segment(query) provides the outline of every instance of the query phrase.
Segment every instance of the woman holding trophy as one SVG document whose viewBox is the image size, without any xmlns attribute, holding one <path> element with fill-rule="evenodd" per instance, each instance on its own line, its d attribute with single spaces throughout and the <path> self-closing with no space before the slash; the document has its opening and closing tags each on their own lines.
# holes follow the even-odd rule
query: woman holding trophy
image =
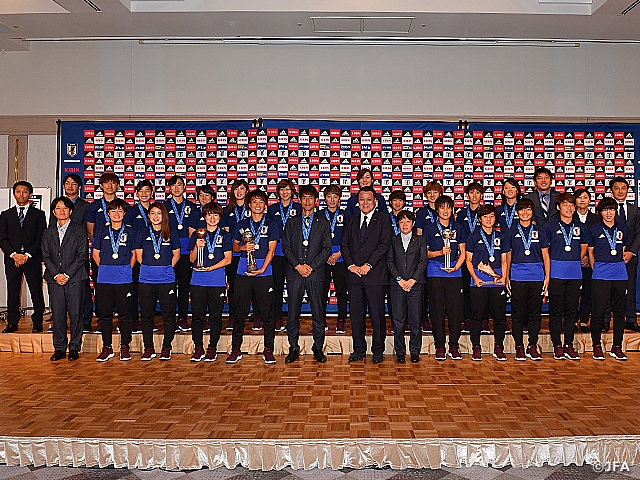
<svg viewBox="0 0 640 480">
<path fill-rule="evenodd" d="M 226 282 L 225 267 L 231 263 L 232 257 L 232 242 L 231 235 L 220 227 L 220 221 L 223 215 L 223 208 L 216 202 L 210 202 L 203 206 L 202 213 L 206 223 L 206 228 L 198 228 L 191 237 L 188 247 L 193 268 L 191 283 L 192 331 L 192 338 L 196 347 L 190 361 L 198 362 L 204 359 L 205 362 L 214 362 L 217 357 L 217 344 L 219 340 L 222 326 L 222 312 L 225 301 Z M 211 330 L 209 344 L 205 355 L 203 344 L 204 322 L 208 310 Z"/>
</svg>

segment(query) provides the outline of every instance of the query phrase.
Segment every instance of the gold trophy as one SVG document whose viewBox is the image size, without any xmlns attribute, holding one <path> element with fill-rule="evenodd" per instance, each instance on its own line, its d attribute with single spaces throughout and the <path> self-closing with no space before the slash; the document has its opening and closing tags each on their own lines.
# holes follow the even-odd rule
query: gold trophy
<svg viewBox="0 0 640 480">
<path fill-rule="evenodd" d="M 204 269 L 204 247 L 197 247 L 197 255 L 196 262 L 194 266 L 195 269 Z M 202 240 L 206 238 L 207 232 L 205 228 L 198 228 L 196 231 L 196 236 L 198 240 Z"/>
<path fill-rule="evenodd" d="M 247 251 L 247 265 L 246 272 L 249 273 L 254 272 L 258 270 L 256 263 L 255 256 L 255 251 Z M 252 232 L 247 229 L 242 235 L 242 239 L 245 244 L 250 243 L 254 241 L 254 237 Z"/>
</svg>

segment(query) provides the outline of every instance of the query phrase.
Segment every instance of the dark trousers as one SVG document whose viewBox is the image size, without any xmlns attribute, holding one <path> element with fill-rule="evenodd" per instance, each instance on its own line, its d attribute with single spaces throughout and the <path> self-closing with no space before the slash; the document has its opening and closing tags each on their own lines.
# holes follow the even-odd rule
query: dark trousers
<svg viewBox="0 0 640 480">
<path fill-rule="evenodd" d="M 24 265 L 16 267 L 14 260 L 6 256 L 5 270 L 7 285 L 7 317 L 8 325 L 17 326 L 20 318 L 21 297 L 22 277 L 25 277 L 29 290 L 33 306 L 32 322 L 34 326 L 42 326 L 44 310 L 45 309 L 43 292 L 42 269 L 42 264 L 30 258 Z"/>
<path fill-rule="evenodd" d="M 383 354 L 385 347 L 386 328 L 385 315 L 385 285 L 365 285 L 358 276 L 353 282 L 348 284 L 350 307 L 350 316 L 352 331 L 353 349 L 355 354 L 365 354 L 367 349 L 365 336 L 366 332 L 366 319 L 367 305 L 369 308 L 369 314 L 373 330 L 371 350 L 373 354 Z"/>
<path fill-rule="evenodd" d="M 82 342 L 82 331 L 83 325 L 82 321 L 84 304 L 84 300 L 86 284 L 85 280 L 82 280 L 61 286 L 54 282 L 48 283 L 49 301 L 52 313 L 53 329 L 53 343 L 56 351 L 66 351 L 68 344 L 69 350 L 80 351 Z M 68 343 L 67 332 L 67 313 L 69 318 L 71 340 Z"/>
<path fill-rule="evenodd" d="M 137 261 L 134 265 L 132 270 L 133 284 L 133 303 L 131 312 L 132 320 L 138 318 L 139 310 L 139 281 L 140 269 L 140 265 Z"/>
<path fill-rule="evenodd" d="M 92 322 L 95 306 L 94 297 L 95 299 L 95 289 L 97 277 L 98 267 L 92 257 L 89 262 L 88 262 L 90 276 L 87 280 L 86 286 L 87 290 L 85 300 L 84 320 L 83 321 L 85 326 L 90 327 Z M 93 282 L 93 290 L 91 287 L 91 282 Z"/>
<path fill-rule="evenodd" d="M 627 298 L 626 292 L 628 284 L 627 280 L 598 280 L 592 279 L 592 300 L 593 310 L 591 324 L 591 334 L 593 345 L 600 345 L 603 320 L 608 303 L 613 313 L 613 346 L 622 346 L 625 322 L 624 315 Z"/>
<path fill-rule="evenodd" d="M 177 290 L 178 318 L 186 318 L 188 313 L 190 284 L 192 273 L 192 265 L 189 258 L 189 254 L 181 254 L 179 259 L 174 268 Z"/>
<path fill-rule="evenodd" d="M 471 298 L 472 314 L 470 328 L 470 336 L 473 346 L 480 346 L 481 328 L 483 317 L 488 309 L 494 320 L 494 344 L 503 347 L 506 327 L 506 295 L 504 289 L 496 287 L 471 287 L 470 292 Z"/>
<path fill-rule="evenodd" d="M 390 295 L 390 304 L 393 305 L 393 315 L 392 319 L 394 334 L 394 348 L 396 355 L 406 355 L 406 346 L 404 330 L 405 322 L 408 322 L 410 330 L 409 350 L 411 355 L 419 354 L 422 347 L 422 339 L 421 324 L 424 294 L 424 285 L 419 283 L 414 284 L 410 291 L 405 292 L 395 281 L 389 285 Z"/>
<path fill-rule="evenodd" d="M 176 322 L 176 314 L 175 314 L 176 302 L 175 283 L 153 284 L 143 283 L 139 283 L 140 309 L 144 348 L 154 348 L 153 335 L 153 325 L 156 303 L 159 299 L 163 320 L 164 335 L 162 347 L 170 349 L 175 334 Z"/>
<path fill-rule="evenodd" d="M 528 325 L 528 345 L 537 345 L 542 316 L 542 309 L 543 297 L 542 295 L 543 281 L 515 281 L 511 280 L 512 328 L 512 333 L 516 346 L 524 346 L 523 339 L 523 325 Z"/>
<path fill-rule="evenodd" d="M 211 329 L 209 346 L 216 349 L 220 337 L 222 325 L 222 312 L 225 301 L 225 287 L 211 287 L 192 285 L 191 290 L 192 324 L 192 338 L 196 347 L 203 347 L 203 326 L 205 317 L 208 310 Z"/>
<path fill-rule="evenodd" d="M 560 335 L 562 329 L 564 332 L 564 345 L 572 345 L 574 340 L 575 327 L 575 323 L 577 316 L 578 303 L 581 291 L 581 280 L 566 280 L 551 278 L 549 284 L 548 290 L 549 294 L 549 326 L 551 338 L 554 346 L 563 345 Z"/>
<path fill-rule="evenodd" d="M 281 319 L 283 314 L 284 292 L 284 288 L 287 266 L 286 260 L 284 256 L 274 256 L 271 264 L 272 266 L 273 281 L 274 287 L 274 316 Z M 256 314 L 255 307 L 254 309 L 254 315 Z M 262 314 L 262 310 L 259 306 L 261 312 Z"/>
<path fill-rule="evenodd" d="M 625 319 L 627 323 L 637 323 L 636 302 L 636 286 L 638 263 L 638 256 L 633 256 L 626 265 L 626 268 L 628 277 L 627 296 L 625 312 Z"/>
<path fill-rule="evenodd" d="M 229 311 L 229 317 L 235 317 L 234 310 L 235 307 L 234 302 L 235 282 L 240 256 L 233 256 L 230 264 L 225 267 L 226 276 L 227 278 L 228 288 L 227 292 Z"/>
<path fill-rule="evenodd" d="M 592 311 L 591 290 L 592 289 L 591 285 L 592 269 L 588 268 L 582 267 L 582 283 L 581 296 L 579 306 L 579 318 L 581 324 L 589 324 L 589 317 Z"/>
<path fill-rule="evenodd" d="M 463 293 L 464 297 L 463 302 L 463 318 L 466 320 L 472 318 L 472 311 L 470 287 L 471 280 L 471 276 L 465 262 L 461 268 L 463 287 Z"/>
<path fill-rule="evenodd" d="M 463 317 L 463 285 L 461 277 L 431 277 L 428 282 L 431 321 L 432 325 L 435 347 L 440 348 L 445 347 L 446 336 L 445 333 L 445 316 L 448 316 L 449 338 L 449 347 L 458 347 Z"/>
<path fill-rule="evenodd" d="M 338 319 L 346 319 L 347 315 L 347 282 L 346 284 L 347 269 L 344 262 L 339 262 L 334 265 L 325 264 L 325 290 L 326 296 L 328 299 L 330 288 L 330 284 L 332 277 L 337 300 L 338 312 Z"/>
<path fill-rule="evenodd" d="M 430 280 L 427 276 L 425 271 L 425 275 L 427 283 L 425 284 L 425 288 L 423 288 L 423 303 L 422 316 L 421 321 L 426 323 L 429 319 L 429 293 L 428 295 L 429 289 L 428 284 Z"/>
<path fill-rule="evenodd" d="M 326 317 L 325 309 L 326 305 L 326 296 L 324 279 L 317 281 L 312 281 L 307 278 L 302 277 L 299 273 L 289 270 L 287 274 L 288 305 L 287 326 L 286 326 L 290 347 L 295 350 L 300 350 L 298 342 L 299 336 L 299 320 L 303 297 L 305 289 L 307 291 L 312 317 L 313 345 L 312 350 L 315 352 L 320 352 L 324 349 Z"/>
<path fill-rule="evenodd" d="M 129 345 L 131 341 L 132 323 L 131 311 L 133 304 L 132 283 L 122 284 L 114 284 L 98 283 L 96 286 L 96 308 L 101 327 L 103 344 L 105 346 L 112 346 L 113 313 L 115 309 L 118 313 L 121 338 L 121 345 Z"/>
<path fill-rule="evenodd" d="M 274 346 L 275 330 L 275 322 L 273 312 L 274 295 L 273 288 L 273 276 L 265 276 L 253 277 L 242 275 L 237 275 L 235 282 L 234 308 L 235 314 L 232 338 L 232 350 L 240 350 L 242 344 L 245 322 L 249 309 L 250 303 L 254 293 L 263 316 L 264 326 L 264 347 L 273 350 Z"/>
</svg>

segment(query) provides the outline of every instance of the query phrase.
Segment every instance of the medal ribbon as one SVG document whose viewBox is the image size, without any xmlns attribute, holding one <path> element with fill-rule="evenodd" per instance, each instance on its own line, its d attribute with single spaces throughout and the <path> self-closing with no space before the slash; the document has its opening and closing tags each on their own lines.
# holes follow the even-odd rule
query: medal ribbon
<svg viewBox="0 0 640 480">
<path fill-rule="evenodd" d="M 213 244 L 209 244 L 210 234 L 212 232 L 207 232 L 207 234 L 205 238 L 207 247 L 209 253 L 214 254 L 215 247 L 217 244 L 218 239 L 220 231 L 220 227 L 218 226 L 215 232 L 214 241 L 213 239 Z"/>
<path fill-rule="evenodd" d="M 603 226 L 603 230 L 608 241 L 612 251 L 617 249 L 616 242 L 618 230 L 615 227 L 613 234 L 613 239 L 610 235 L 607 228 Z"/>
<path fill-rule="evenodd" d="M 397 224 L 397 221 L 395 215 L 392 213 L 390 213 L 391 220 L 394 231 L 396 235 L 400 233 L 400 230 Z"/>
<path fill-rule="evenodd" d="M 177 205 L 174 200 L 172 196 L 171 199 L 170 199 L 178 225 L 182 225 L 184 220 L 185 212 L 185 201 L 182 202 L 181 205 L 182 208 L 180 213 L 178 213 L 178 209 Z"/>
<path fill-rule="evenodd" d="M 241 221 L 239 220 L 244 219 L 246 208 L 246 204 L 243 204 L 243 207 L 241 213 L 238 212 L 237 204 L 234 208 L 236 217 L 236 222 Z"/>
<path fill-rule="evenodd" d="M 156 237 L 155 232 L 152 227 L 153 226 L 149 226 L 149 229 L 153 247 L 155 254 L 160 254 L 160 252 L 162 241 L 162 234 L 161 229 L 158 233 L 158 237 L 156 242 Z"/>
<path fill-rule="evenodd" d="M 107 204 L 103 196 L 101 199 L 101 201 L 103 209 L 103 214 L 105 218 L 105 224 L 108 225 L 110 224 L 110 219 L 107 212 Z"/>
<path fill-rule="evenodd" d="M 137 203 L 137 205 L 139 209 L 143 219 L 145 223 L 145 226 L 149 226 L 149 223 L 148 218 L 143 206 L 139 203 Z"/>
<path fill-rule="evenodd" d="M 252 217 L 251 219 L 250 217 L 250 228 L 252 233 L 254 237 L 253 243 L 258 244 L 261 237 L 262 228 L 264 225 L 266 218 L 264 215 L 258 227 L 257 232 L 254 228 L 255 224 Z"/>
<path fill-rule="evenodd" d="M 333 219 L 333 221 L 330 217 L 330 214 L 328 209 L 325 210 L 325 214 L 327 219 L 330 223 L 331 233 L 334 233 L 335 228 L 337 224 L 337 220 L 340 209 L 338 208 L 334 214 Z"/>
<path fill-rule="evenodd" d="M 533 235 L 533 225 L 530 226 L 530 230 L 529 233 L 528 238 L 526 241 L 524 232 L 520 223 L 518 223 L 517 227 L 522 239 L 524 245 L 525 251 L 530 251 Z"/>
<path fill-rule="evenodd" d="M 117 234 L 117 241 L 114 240 L 114 237 L 113 232 L 114 232 L 113 228 L 109 228 L 109 233 L 111 242 L 112 250 L 113 253 L 118 254 L 118 252 L 120 245 L 122 236 L 125 226 L 124 222 Z"/>
<path fill-rule="evenodd" d="M 472 219 L 472 215 L 469 206 L 466 207 L 467 215 L 467 221 L 469 225 L 470 231 L 472 233 L 474 233 L 477 223 L 477 214 L 476 217 Z"/>
<path fill-rule="evenodd" d="M 483 229 L 480 229 L 481 236 L 484 244 L 487 249 L 488 252 L 490 257 L 494 257 L 495 258 L 494 254 L 495 252 L 495 230 L 492 230 L 491 239 L 490 243 L 487 238 Z"/>
<path fill-rule="evenodd" d="M 282 220 L 283 224 L 283 228 L 286 223 L 287 222 L 291 212 L 293 206 L 293 202 L 291 200 L 288 207 L 287 208 L 286 216 L 283 207 L 282 202 L 278 202 Z"/>
<path fill-rule="evenodd" d="M 565 230 L 561 221 L 560 220 L 559 225 L 561 230 L 564 238 L 565 244 L 567 246 L 571 246 L 571 245 L 573 238 L 573 232 L 574 228 L 573 222 L 570 226 L 570 231 L 568 235 Z"/>
<path fill-rule="evenodd" d="M 516 209 L 515 206 L 515 202 L 510 213 L 509 212 L 509 207 L 506 201 L 504 205 L 505 219 L 507 227 L 507 228 L 511 228 L 515 214 Z"/>
<path fill-rule="evenodd" d="M 306 224 L 306 223 L 303 218 L 302 224 L 303 241 L 308 241 L 312 224 L 314 219 L 314 213 L 312 213 L 309 217 L 309 225 L 307 229 Z"/>
</svg>

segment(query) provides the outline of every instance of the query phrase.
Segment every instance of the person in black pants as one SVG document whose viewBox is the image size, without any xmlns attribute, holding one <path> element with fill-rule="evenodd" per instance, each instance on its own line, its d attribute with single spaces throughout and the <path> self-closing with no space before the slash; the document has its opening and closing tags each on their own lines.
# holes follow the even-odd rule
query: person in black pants
<svg viewBox="0 0 640 480">
<path fill-rule="evenodd" d="M 365 320 L 368 305 L 373 332 L 372 343 L 373 363 L 383 362 L 386 336 L 384 294 L 388 281 L 388 275 L 386 269 L 386 255 L 390 246 L 393 232 L 388 213 L 375 211 L 375 190 L 370 186 L 361 187 L 358 195 L 359 213 L 347 217 L 341 241 L 341 251 L 345 262 L 348 266 L 347 282 L 349 292 L 353 345 L 353 352 L 349 358 L 350 363 L 366 358 Z"/>
<path fill-rule="evenodd" d="M 601 343 L 602 323 L 608 303 L 613 313 L 613 342 L 609 355 L 615 359 L 625 361 L 627 357 L 622 350 L 625 322 L 624 318 L 626 302 L 628 279 L 624 254 L 631 245 L 628 227 L 623 223 L 616 221 L 616 215 L 619 207 L 616 201 L 610 197 L 606 197 L 599 202 L 597 209 L 603 220 L 589 229 L 589 258 L 593 270 L 592 279 L 592 307 L 591 336 L 593 344 L 593 358 L 597 360 L 604 360 L 604 354 Z"/>
<path fill-rule="evenodd" d="M 275 334 L 275 327 L 273 311 L 274 294 L 273 275 L 271 262 L 274 257 L 277 245 L 281 235 L 279 224 L 269 218 L 266 214 L 268 198 L 264 191 L 257 189 L 249 193 L 247 201 L 251 213 L 250 217 L 237 223 L 233 235 L 233 250 L 242 254 L 239 261 L 235 284 L 234 310 L 235 314 L 234 327 L 232 339 L 232 350 L 225 362 L 231 364 L 236 363 L 243 358 L 241 351 L 245 321 L 254 294 L 260 309 L 264 317 L 264 344 L 263 359 L 266 364 L 275 364 L 276 360 L 273 354 Z M 255 269 L 248 270 L 248 252 L 253 252 L 255 257 Z M 250 234 L 252 241 L 245 241 L 245 236 Z"/>
<path fill-rule="evenodd" d="M 483 315 L 488 307 L 494 320 L 494 358 L 499 361 L 507 361 L 504 352 L 504 342 L 506 326 L 506 297 L 504 293 L 508 266 L 508 253 L 504 248 L 504 240 L 505 234 L 495 229 L 496 219 L 496 210 L 492 205 L 486 204 L 478 207 L 477 214 L 480 224 L 476 231 L 467 237 L 466 248 L 466 264 L 472 280 L 470 292 L 472 312 L 470 335 L 473 347 L 472 360 L 477 361 L 482 361 L 482 350 L 480 340 Z"/>
<path fill-rule="evenodd" d="M 532 221 L 534 209 L 533 201 L 523 196 L 515 206 L 519 217 L 519 222 L 509 230 L 504 240 L 505 250 L 509 252 L 509 260 L 510 268 L 507 280 L 507 288 L 511 292 L 512 308 L 512 328 L 513 336 L 516 347 L 516 360 L 525 362 L 527 358 L 537 361 L 542 359 L 538 350 L 538 337 L 541 323 L 543 296 L 546 294 L 549 282 L 549 268 L 548 242 L 544 239 L 545 231 L 540 229 Z M 528 346 L 525 352 L 523 337 L 523 324 L 528 324 Z"/>
<path fill-rule="evenodd" d="M 176 331 L 188 332 L 191 328 L 187 319 L 189 303 L 189 295 L 191 275 L 192 270 L 187 247 L 191 236 L 195 230 L 201 212 L 194 203 L 184 198 L 185 186 L 184 180 L 181 176 L 175 175 L 166 182 L 171 194 L 164 204 L 167 211 L 171 230 L 179 237 L 181 248 L 179 261 L 174 266 L 177 288 L 178 320 L 176 324 Z"/>
<path fill-rule="evenodd" d="M 51 203 L 51 213 L 57 219 L 43 232 L 42 243 L 42 255 L 45 266 L 44 278 L 48 285 L 49 297 L 52 314 L 53 328 L 53 343 L 55 351 L 49 360 L 56 361 L 65 358 L 67 346 L 69 347 L 69 360 L 78 360 L 82 342 L 82 323 L 86 282 L 88 275 L 87 266 L 88 246 L 88 238 L 84 227 L 70 220 L 74 205 L 70 198 L 58 197 Z M 67 314 L 69 318 L 71 341 L 67 340 Z"/>
<path fill-rule="evenodd" d="M 97 310 L 102 329 L 102 336 L 103 348 L 96 360 L 100 362 L 105 362 L 114 356 L 112 345 L 112 328 L 114 307 L 118 313 L 121 337 L 120 360 L 127 361 L 131 359 L 129 346 L 132 338 L 132 324 L 131 313 L 133 305 L 133 288 L 132 267 L 135 262 L 134 245 L 136 233 L 130 225 L 126 225 L 123 221 L 127 211 L 127 204 L 124 200 L 116 198 L 107 204 L 107 210 L 110 220 L 110 224 L 104 228 L 94 237 L 93 248 L 93 258 L 98 267 L 98 271 L 96 287 L 96 298 Z"/>
<path fill-rule="evenodd" d="M 327 208 L 319 212 L 320 215 L 324 215 L 330 225 L 332 249 L 325 268 L 325 291 L 327 296 L 330 297 L 330 285 L 333 277 L 333 280 L 338 309 L 338 317 L 336 323 L 335 334 L 346 334 L 345 324 L 347 315 L 347 286 L 346 282 L 347 270 L 340 251 L 340 244 L 345 220 L 346 212 L 340 208 L 340 201 L 342 192 L 340 186 L 336 184 L 331 184 L 324 188 L 324 196 Z M 328 301 L 324 306 L 328 305 Z"/>
<path fill-rule="evenodd" d="M 18 181 L 12 186 L 13 194 L 17 205 L 4 211 L 0 215 L 0 246 L 4 252 L 5 272 L 7 284 L 7 326 L 2 333 L 12 333 L 17 331 L 20 317 L 20 301 L 22 281 L 24 275 L 28 284 L 33 306 L 33 313 L 31 317 L 33 333 L 41 333 L 43 329 L 42 325 L 45 306 L 43 297 L 42 274 L 42 259 L 41 242 L 43 233 L 46 227 L 46 221 L 44 212 L 30 204 L 29 200 L 33 192 L 33 186 L 27 181 Z"/>
<path fill-rule="evenodd" d="M 153 334 L 153 325 L 156 303 L 159 299 L 163 319 L 164 333 L 160 360 L 169 360 L 171 356 L 171 346 L 175 334 L 176 314 L 176 292 L 174 268 L 180 257 L 181 243 L 177 232 L 171 231 L 168 213 L 164 204 L 156 202 L 150 205 L 149 214 L 150 225 L 148 230 L 138 232 L 135 244 L 135 255 L 140 266 L 139 289 L 144 351 L 141 357 L 141 361 L 149 361 L 156 357 Z"/>
<path fill-rule="evenodd" d="M 587 255 L 588 239 L 588 234 L 586 225 L 574 219 L 575 205 L 575 197 L 570 193 L 561 193 L 556 199 L 555 207 L 559 212 L 559 216 L 547 223 L 544 236 L 547 242 L 550 261 L 549 301 L 549 326 L 551 337 L 554 347 L 554 359 L 559 360 L 569 359 L 576 360 L 580 358 L 573 348 L 575 325 L 582 281 L 582 259 Z M 561 331 L 564 331 L 564 344 L 561 340 Z"/>
<path fill-rule="evenodd" d="M 589 318 L 592 310 L 591 297 L 591 283 L 592 271 L 587 253 L 583 257 L 581 261 L 582 285 L 580 303 L 579 301 L 578 327 L 581 332 L 586 333 L 590 332 L 589 325 Z M 587 229 L 600 222 L 600 217 L 589 210 L 589 206 L 591 199 L 589 191 L 583 188 L 575 190 L 574 194 L 576 201 L 576 209 L 573 220 L 580 223 L 585 224 Z"/>
<path fill-rule="evenodd" d="M 220 336 L 222 325 L 222 312 L 225 301 L 226 279 L 224 267 L 231 263 L 232 255 L 232 242 L 231 235 L 219 225 L 223 214 L 223 208 L 216 202 L 211 202 L 204 205 L 202 211 L 206 224 L 204 239 L 199 237 L 199 228 L 191 237 L 188 248 L 190 252 L 190 259 L 194 266 L 191 282 L 192 328 L 192 338 L 196 347 L 190 361 L 198 362 L 204 359 L 205 363 L 217 360 L 217 346 Z M 205 354 L 203 342 L 204 325 L 207 309 L 210 317 L 209 323 L 211 331 L 209 345 Z"/>
<path fill-rule="evenodd" d="M 285 227 L 283 235 L 283 251 L 288 264 L 287 272 L 288 306 L 287 331 L 290 348 L 284 363 L 291 363 L 298 359 L 300 348 L 298 341 L 299 337 L 299 320 L 304 292 L 307 292 L 312 315 L 313 341 L 312 350 L 315 360 L 322 363 L 326 362 L 326 357 L 323 352 L 325 336 L 326 316 L 325 267 L 327 260 L 331 254 L 331 244 L 330 225 L 324 216 L 314 212 L 318 197 L 318 191 L 314 186 L 306 185 L 300 188 L 301 215 L 290 220 Z"/>
<path fill-rule="evenodd" d="M 413 228 L 415 224 L 415 216 L 413 212 L 404 210 L 397 215 L 397 221 L 400 233 L 394 236 L 386 258 L 389 275 L 390 293 L 389 297 L 393 307 L 394 347 L 398 363 L 405 363 L 406 349 L 406 344 L 403 331 L 405 324 L 409 325 L 410 335 L 409 348 L 412 362 L 417 363 L 420 359 L 419 355 L 422 347 L 421 323 L 423 303 L 423 290 L 426 282 L 424 274 L 428 262 L 426 241 L 423 236 L 413 233 Z"/>
</svg>

